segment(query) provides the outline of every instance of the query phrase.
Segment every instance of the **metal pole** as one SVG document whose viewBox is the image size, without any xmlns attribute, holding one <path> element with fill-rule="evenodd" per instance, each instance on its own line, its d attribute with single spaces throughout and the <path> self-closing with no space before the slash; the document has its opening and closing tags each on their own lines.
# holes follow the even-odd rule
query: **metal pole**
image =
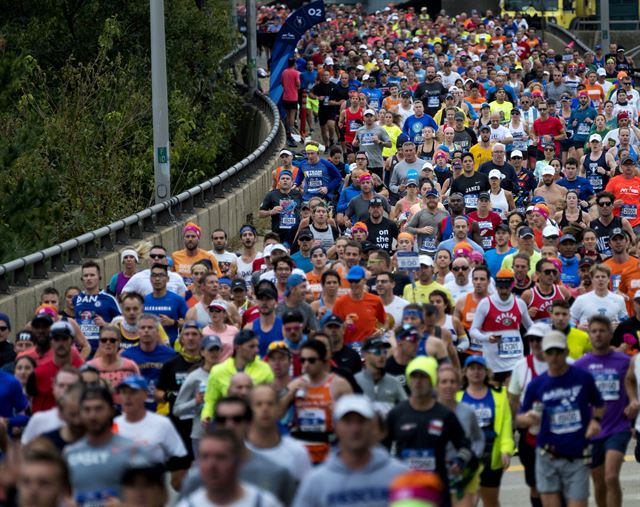
<svg viewBox="0 0 640 507">
<path fill-rule="evenodd" d="M 604 54 L 608 54 L 607 53 L 609 49 L 610 39 L 610 19 L 609 0 L 602 0 L 600 3 L 601 29 L 602 37 L 602 41 L 601 43 L 603 48 Z"/>
<path fill-rule="evenodd" d="M 237 0 L 230 0 L 231 10 L 231 21 L 233 33 L 235 34 L 238 29 L 237 7 Z"/>
<path fill-rule="evenodd" d="M 246 3 L 247 29 L 247 68 L 249 92 L 252 96 L 257 88 L 257 19 L 256 21 L 257 15 L 256 0 L 247 0 Z"/>
<path fill-rule="evenodd" d="M 165 201 L 170 198 L 170 154 L 168 120 L 168 105 L 166 63 L 165 31 L 164 18 L 164 0 L 150 0 L 151 59 L 152 73 L 153 138 L 154 148 L 154 172 L 155 204 Z"/>
</svg>

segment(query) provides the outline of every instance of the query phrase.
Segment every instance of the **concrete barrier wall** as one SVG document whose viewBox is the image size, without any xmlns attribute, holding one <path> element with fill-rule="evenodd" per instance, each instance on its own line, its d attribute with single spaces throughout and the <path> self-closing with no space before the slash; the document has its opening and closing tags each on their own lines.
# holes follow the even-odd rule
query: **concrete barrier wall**
<svg viewBox="0 0 640 507">
<path fill-rule="evenodd" d="M 274 142 L 278 144 L 275 155 L 245 180 L 239 188 L 234 188 L 205 208 L 195 210 L 194 214 L 188 216 L 184 213 L 177 222 L 170 226 L 157 229 L 155 233 L 145 234 L 143 240 L 156 244 L 162 244 L 170 252 L 183 248 L 181 231 L 186 222 L 195 221 L 203 230 L 201 247 L 207 250 L 211 249 L 210 234 L 216 227 L 226 230 L 230 238 L 236 236 L 240 225 L 248 221 L 255 216 L 264 195 L 270 188 L 272 170 L 276 167 L 278 150 L 284 145 L 284 129 L 280 129 L 281 135 Z M 63 273 L 49 273 L 49 278 L 45 280 L 31 280 L 30 287 L 20 288 L 13 287 L 13 293 L 0 297 L 0 311 L 9 315 L 12 325 L 12 336 L 32 317 L 39 302 L 39 297 L 43 289 L 53 286 L 62 294 L 66 288 L 73 285 L 80 286 L 80 266 L 67 266 L 68 271 Z M 244 132 L 249 151 L 256 149 L 267 136 L 271 128 L 268 118 L 255 107 L 254 112 L 247 125 L 239 130 Z M 127 246 L 118 244 L 117 250 L 93 259 L 100 264 L 102 271 L 101 288 L 107 285 L 113 274 L 120 271 L 120 253 Z M 141 241 L 137 240 L 132 245 Z"/>
</svg>

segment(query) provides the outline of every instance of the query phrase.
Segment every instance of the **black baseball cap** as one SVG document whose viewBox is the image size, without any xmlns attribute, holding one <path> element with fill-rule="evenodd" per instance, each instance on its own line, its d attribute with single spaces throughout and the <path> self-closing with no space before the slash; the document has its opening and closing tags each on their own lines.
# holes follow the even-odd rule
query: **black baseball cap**
<svg viewBox="0 0 640 507">
<path fill-rule="evenodd" d="M 313 234 L 310 229 L 306 228 L 300 231 L 298 235 L 298 239 L 313 239 Z"/>
<path fill-rule="evenodd" d="M 241 279 L 236 279 L 232 281 L 231 287 L 231 291 L 233 292 L 237 290 L 242 290 L 246 291 L 247 289 L 245 281 Z"/>
<path fill-rule="evenodd" d="M 384 204 L 384 202 L 381 197 L 375 196 L 369 200 L 369 207 L 374 206 L 383 206 Z"/>
<path fill-rule="evenodd" d="M 322 320 L 323 327 L 333 325 L 341 326 L 344 325 L 344 320 L 338 316 L 332 313 Z"/>
<path fill-rule="evenodd" d="M 380 337 L 374 337 L 366 340 L 363 345 L 362 350 L 366 352 L 366 351 L 382 349 L 387 349 L 391 348 L 391 344 L 382 338 Z"/>
<path fill-rule="evenodd" d="M 282 320 L 283 324 L 292 323 L 290 322 L 304 323 L 304 317 L 301 311 L 295 309 L 287 310 L 282 316 Z"/>
<path fill-rule="evenodd" d="M 521 238 L 530 237 L 534 237 L 534 232 L 530 227 L 524 226 L 519 229 L 518 233 L 518 237 Z"/>
</svg>

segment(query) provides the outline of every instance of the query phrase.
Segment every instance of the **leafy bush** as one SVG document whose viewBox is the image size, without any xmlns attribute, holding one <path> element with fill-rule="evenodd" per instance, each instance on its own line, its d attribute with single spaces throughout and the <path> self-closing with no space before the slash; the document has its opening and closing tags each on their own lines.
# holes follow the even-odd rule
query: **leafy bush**
<svg viewBox="0 0 640 507">
<path fill-rule="evenodd" d="M 153 143 L 149 30 L 149 2 L 78 0 L 71 2 L 0 1 L 3 16 L 0 37 L 0 261 L 6 261 L 114 221 L 149 205 L 153 190 Z M 173 194 L 215 175 L 240 155 L 229 148 L 241 110 L 230 72 L 219 72 L 219 60 L 236 45 L 226 2 L 215 1 L 200 10 L 193 0 L 166 0 L 165 11 Z"/>
</svg>

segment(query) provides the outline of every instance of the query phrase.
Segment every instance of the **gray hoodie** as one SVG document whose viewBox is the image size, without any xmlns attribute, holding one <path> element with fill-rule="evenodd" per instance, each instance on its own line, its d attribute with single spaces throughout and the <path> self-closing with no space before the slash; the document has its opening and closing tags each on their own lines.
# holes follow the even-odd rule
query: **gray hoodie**
<svg viewBox="0 0 640 507">
<path fill-rule="evenodd" d="M 316 468 L 306 476 L 300 487 L 294 500 L 293 507 L 387 507 L 388 501 L 389 485 L 397 475 L 408 470 L 406 466 L 390 456 L 385 449 L 377 447 L 372 450 L 372 459 L 365 468 L 355 471 L 351 470 L 345 466 L 338 453 L 332 453 L 324 464 Z"/>
</svg>

